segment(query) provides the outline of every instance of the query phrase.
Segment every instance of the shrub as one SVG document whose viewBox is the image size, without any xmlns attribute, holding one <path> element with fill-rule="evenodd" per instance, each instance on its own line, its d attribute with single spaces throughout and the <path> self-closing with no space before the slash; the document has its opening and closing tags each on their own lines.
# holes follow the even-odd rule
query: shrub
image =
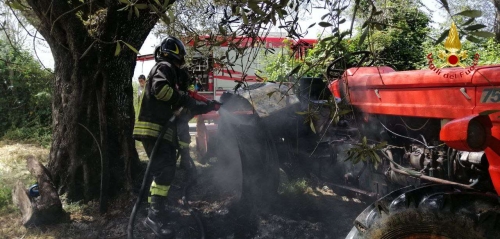
<svg viewBox="0 0 500 239">
<path fill-rule="evenodd" d="M 47 145 L 47 140 L 50 140 L 51 107 L 53 75 L 52 73 L 42 69 L 39 63 L 33 59 L 29 52 L 14 49 L 10 44 L 0 39 L 0 58 L 5 60 L 0 62 L 0 98 L 0 138 L 15 140 L 38 142 Z"/>
</svg>

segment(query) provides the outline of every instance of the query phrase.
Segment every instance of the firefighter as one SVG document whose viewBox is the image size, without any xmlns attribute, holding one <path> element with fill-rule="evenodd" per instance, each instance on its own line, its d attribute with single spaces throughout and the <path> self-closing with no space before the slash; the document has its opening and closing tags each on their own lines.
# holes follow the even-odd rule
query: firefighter
<svg viewBox="0 0 500 239">
<path fill-rule="evenodd" d="M 134 127 L 134 138 L 141 141 L 148 156 L 150 157 L 161 129 L 180 107 L 195 112 L 201 113 L 208 112 L 215 109 L 215 104 L 208 104 L 197 101 L 189 96 L 188 92 L 178 90 L 179 76 L 180 68 L 185 62 L 184 58 L 186 54 L 185 48 L 182 42 L 178 39 L 174 37 L 166 37 L 155 50 L 155 57 L 156 63 L 148 75 L 139 111 L 139 115 Z M 173 230 L 167 224 L 165 219 L 166 205 L 166 201 L 170 186 L 174 178 L 176 166 L 176 150 L 178 146 L 178 140 L 176 131 L 176 123 L 169 124 L 165 134 L 161 142 L 157 147 L 155 155 L 155 159 L 151 162 L 151 174 L 153 178 L 150 188 L 150 197 L 147 198 L 150 203 L 147 217 L 144 222 L 145 226 L 149 227 L 159 238 L 173 238 L 175 234 Z"/>
</svg>

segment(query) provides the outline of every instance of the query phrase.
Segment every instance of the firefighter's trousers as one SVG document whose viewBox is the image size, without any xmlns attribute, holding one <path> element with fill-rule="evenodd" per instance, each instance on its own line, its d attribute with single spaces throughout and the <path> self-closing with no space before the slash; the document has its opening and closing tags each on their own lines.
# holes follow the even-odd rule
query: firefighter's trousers
<svg viewBox="0 0 500 239">
<path fill-rule="evenodd" d="M 154 184 L 162 186 L 161 195 L 158 196 L 167 196 L 168 190 L 175 176 L 176 164 L 176 148 L 169 141 L 163 140 L 158 146 L 154 159 L 150 167 L 151 169 L 151 174 L 153 177 Z M 141 139 L 142 143 L 147 154 L 151 161 L 151 154 L 156 141 L 156 138 L 149 138 L 147 139 Z"/>
</svg>

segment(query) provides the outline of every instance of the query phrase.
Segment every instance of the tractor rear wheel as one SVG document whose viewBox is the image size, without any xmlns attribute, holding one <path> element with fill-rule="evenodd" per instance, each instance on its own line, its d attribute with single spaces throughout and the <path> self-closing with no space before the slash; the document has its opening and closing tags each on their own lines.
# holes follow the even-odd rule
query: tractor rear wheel
<svg viewBox="0 0 500 239">
<path fill-rule="evenodd" d="M 466 238 L 482 238 L 481 233 L 475 230 L 473 222 L 470 218 L 463 217 L 452 214 L 441 214 L 430 211 L 421 211 L 414 209 L 409 209 L 389 215 L 373 226 L 367 232 L 366 238 L 393 239 L 443 239 Z"/>
<path fill-rule="evenodd" d="M 351 239 L 358 238 L 383 239 L 439 239 L 472 238 L 500 238 L 500 204 L 496 195 L 486 194 L 471 190 L 466 190 L 450 185 L 430 185 L 417 188 L 411 186 L 397 190 L 378 200 L 362 212 L 356 219 L 353 227 L 347 238 Z"/>
<path fill-rule="evenodd" d="M 236 190 L 241 191 L 239 196 L 241 205 L 242 203 L 251 208 L 264 208 L 271 205 L 277 194 L 279 182 L 279 164 L 278 155 L 275 143 L 262 121 L 256 114 L 242 115 L 230 115 L 230 113 L 222 112 L 219 123 L 217 157 L 221 164 L 219 169 L 221 169 L 219 181 L 221 179 L 227 183 L 232 184 Z"/>
</svg>

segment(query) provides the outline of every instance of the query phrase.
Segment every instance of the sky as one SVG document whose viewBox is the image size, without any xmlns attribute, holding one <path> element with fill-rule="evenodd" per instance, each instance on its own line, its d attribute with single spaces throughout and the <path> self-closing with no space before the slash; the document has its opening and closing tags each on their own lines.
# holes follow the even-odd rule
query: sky
<svg viewBox="0 0 500 239">
<path fill-rule="evenodd" d="M 51 53 L 50 48 L 45 44 L 39 43 L 36 45 L 36 49 L 38 56 L 45 67 L 49 68 L 54 69 L 54 60 Z M 150 33 L 139 51 L 140 55 L 152 54 L 156 45 L 160 43 L 161 39 L 155 37 L 153 33 Z M 306 28 L 310 25 L 316 22 L 320 22 L 323 15 L 327 13 L 327 11 L 322 9 L 314 9 L 314 13 L 307 19 L 298 22 L 302 26 L 300 27 Z M 145 74 L 145 76 L 154 65 L 154 61 L 143 62 L 137 62 L 133 78 L 135 82 L 140 74 Z M 311 38 L 315 39 L 318 35 L 324 29 L 316 24 L 317 25 L 309 30 L 305 38 Z M 437 10 L 438 3 L 434 0 L 422 0 L 423 4 L 428 8 L 433 11 Z M 435 14 L 434 12 L 432 21 L 436 22 L 440 22 L 444 21 L 444 16 Z M 343 30 L 350 28 L 350 21 L 347 21 L 339 27 Z M 30 48 L 34 48 L 31 45 Z M 422 10 L 426 11 L 425 9 Z"/>
</svg>

